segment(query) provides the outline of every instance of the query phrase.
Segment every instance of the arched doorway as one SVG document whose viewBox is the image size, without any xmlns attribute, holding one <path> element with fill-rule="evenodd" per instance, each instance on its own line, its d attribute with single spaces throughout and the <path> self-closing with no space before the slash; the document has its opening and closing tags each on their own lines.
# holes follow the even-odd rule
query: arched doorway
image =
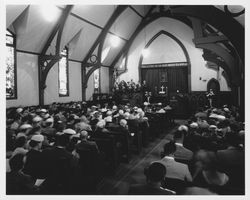
<svg viewBox="0 0 250 200">
<path fill-rule="evenodd" d="M 217 80 L 214 78 L 213 78 L 209 80 L 207 84 L 207 90 L 208 92 L 211 88 L 215 94 L 218 95 L 220 91 L 220 85 L 218 81 L 219 80 Z"/>
<path fill-rule="evenodd" d="M 146 59 L 141 55 L 139 62 L 139 78 L 142 83 L 146 79 L 148 90 L 155 94 L 159 94 L 159 92 L 163 91 L 170 95 L 174 93 L 178 90 L 182 93 L 186 93 L 190 92 L 191 88 L 191 70 L 190 59 L 187 51 L 185 47 L 181 41 L 173 35 L 168 32 L 162 30 L 150 39 L 151 40 L 146 44 L 145 48 L 149 48 L 149 47 L 154 41 L 160 37 L 165 37 L 174 44 L 174 46 L 182 56 L 179 62 L 178 57 L 174 59 L 163 63 L 158 61 L 157 59 L 147 63 L 143 62 Z M 164 53 L 160 52 L 163 54 L 168 53 L 172 53 L 165 50 Z M 169 48 L 166 44 L 164 48 Z M 164 46 L 161 43 L 160 46 Z M 172 50 L 175 51 L 175 49 Z"/>
<path fill-rule="evenodd" d="M 212 102 L 213 106 L 217 107 L 221 102 L 219 102 L 220 97 L 219 99 L 218 96 L 219 98 L 220 89 L 220 85 L 218 81 L 219 80 L 217 80 L 214 78 L 213 78 L 209 80 L 207 84 L 207 90 L 209 93 L 210 89 L 212 89 L 214 94 L 215 94 L 212 99 Z"/>
</svg>

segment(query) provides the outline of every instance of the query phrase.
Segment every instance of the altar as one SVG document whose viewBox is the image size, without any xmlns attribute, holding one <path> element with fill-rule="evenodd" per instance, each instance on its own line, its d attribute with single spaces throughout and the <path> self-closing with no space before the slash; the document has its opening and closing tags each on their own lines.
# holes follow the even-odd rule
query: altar
<svg viewBox="0 0 250 200">
<path fill-rule="evenodd" d="M 159 92 L 156 86 L 155 89 L 155 90 L 153 95 L 151 99 L 152 104 L 153 103 L 157 103 L 160 102 L 165 105 L 169 103 L 169 100 L 168 87 L 164 87 L 163 84 L 160 88 Z"/>
</svg>

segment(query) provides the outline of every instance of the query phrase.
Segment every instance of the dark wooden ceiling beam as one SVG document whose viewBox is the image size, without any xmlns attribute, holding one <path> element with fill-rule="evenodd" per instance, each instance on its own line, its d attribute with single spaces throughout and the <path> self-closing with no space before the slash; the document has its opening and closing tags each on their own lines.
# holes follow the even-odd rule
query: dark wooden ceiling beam
<svg viewBox="0 0 250 200">
<path fill-rule="evenodd" d="M 228 38 L 223 35 L 219 36 L 210 36 L 198 38 L 195 38 L 194 41 L 196 44 L 201 44 L 212 43 L 223 42 L 228 41 Z"/>
<path fill-rule="evenodd" d="M 222 11 L 213 6 L 206 6 L 200 5 L 198 6 L 186 6 L 174 8 L 171 9 L 171 13 L 174 15 L 181 16 L 188 16 L 197 18 L 211 25 L 220 31 L 229 39 L 236 49 L 240 58 L 244 64 L 245 44 L 245 31 L 243 26 L 233 18 L 227 15 Z"/>
<path fill-rule="evenodd" d="M 209 61 L 214 63 L 218 66 L 222 68 L 228 76 L 228 78 L 227 83 L 230 88 L 232 84 L 232 75 L 227 65 L 223 60 L 219 59 L 218 60 L 218 56 L 210 51 L 206 50 L 202 51 L 204 52 L 202 56 L 203 56 L 204 60 Z"/>
</svg>

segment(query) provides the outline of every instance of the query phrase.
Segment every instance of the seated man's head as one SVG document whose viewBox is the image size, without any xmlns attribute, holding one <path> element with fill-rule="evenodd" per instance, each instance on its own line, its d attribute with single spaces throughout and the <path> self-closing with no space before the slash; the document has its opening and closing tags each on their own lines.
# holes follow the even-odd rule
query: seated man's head
<svg viewBox="0 0 250 200">
<path fill-rule="evenodd" d="M 120 124 L 122 127 L 126 127 L 127 123 L 128 122 L 124 119 L 122 119 L 120 120 Z"/>
<path fill-rule="evenodd" d="M 146 176 L 148 182 L 151 182 L 156 183 L 161 182 L 164 178 L 166 174 L 166 169 L 164 165 L 158 162 L 153 162 L 153 164 L 152 162 L 148 168 L 147 166 L 144 170 L 144 173 Z"/>
<path fill-rule="evenodd" d="M 176 146 L 174 141 L 171 141 L 167 143 L 164 145 L 164 155 L 166 156 L 173 155 L 176 150 Z"/>
<path fill-rule="evenodd" d="M 88 137 L 88 132 L 84 130 L 81 130 L 80 133 L 80 138 L 84 140 L 86 140 Z"/>
</svg>

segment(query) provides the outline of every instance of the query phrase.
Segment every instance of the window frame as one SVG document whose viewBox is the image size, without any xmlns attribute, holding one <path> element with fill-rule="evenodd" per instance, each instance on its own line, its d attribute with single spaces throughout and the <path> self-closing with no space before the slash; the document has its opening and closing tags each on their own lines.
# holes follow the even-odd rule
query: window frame
<svg viewBox="0 0 250 200">
<path fill-rule="evenodd" d="M 69 95 L 69 66 L 68 55 L 69 49 L 66 45 L 63 50 L 61 51 L 66 50 L 66 55 L 62 55 L 61 53 L 61 57 L 65 57 L 66 59 L 66 74 L 67 84 L 66 82 L 67 93 L 65 94 L 60 94 L 60 62 L 61 58 L 58 62 L 58 91 L 59 97 L 68 97 Z"/>
<path fill-rule="evenodd" d="M 6 37 L 5 40 L 6 47 L 12 47 L 14 52 L 14 96 L 10 97 L 9 96 L 8 98 L 5 93 L 6 98 L 6 100 L 14 100 L 18 98 L 17 93 L 17 59 L 16 42 L 16 36 L 13 32 L 8 29 L 6 29 L 6 35 L 4 36 L 8 37 L 6 36 L 11 36 L 13 39 L 13 44 L 10 44 L 6 42 Z M 7 35 L 7 31 L 11 34 L 9 35 L 8 33 Z M 6 94 L 6 85 L 5 87 L 5 92 Z M 5 84 L 7 80 L 6 79 L 5 77 Z M 5 62 L 5 68 L 6 66 L 6 60 Z M 6 71 L 5 73 L 6 76 Z M 4 69 L 6 70 L 6 68 Z"/>
<path fill-rule="evenodd" d="M 93 73 L 93 80 L 94 84 L 93 82 L 94 88 L 94 93 L 100 93 L 101 91 L 101 86 L 100 88 L 101 84 L 100 86 L 101 79 L 100 81 L 101 74 L 101 70 L 100 69 L 102 68 L 100 68 L 96 69 Z M 98 88 L 95 88 L 95 72 L 97 72 L 98 70 Z"/>
</svg>

